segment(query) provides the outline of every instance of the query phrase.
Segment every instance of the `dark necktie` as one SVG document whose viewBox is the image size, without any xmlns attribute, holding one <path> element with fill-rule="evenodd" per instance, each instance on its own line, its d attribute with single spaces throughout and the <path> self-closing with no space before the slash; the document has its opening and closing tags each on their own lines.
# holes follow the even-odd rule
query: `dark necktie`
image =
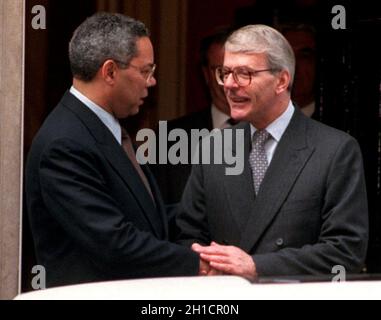
<svg viewBox="0 0 381 320">
<path fill-rule="evenodd" d="M 140 165 L 137 161 L 136 159 L 136 155 L 135 151 L 133 147 L 132 141 L 126 130 L 122 127 L 122 146 L 137 172 L 151 197 L 154 202 L 155 203 L 151 188 L 150 187 L 148 180 L 143 171 Z"/>
<path fill-rule="evenodd" d="M 271 136 L 266 130 L 256 131 L 253 135 L 252 144 L 252 148 L 249 159 L 253 178 L 254 186 L 256 194 L 258 194 L 261 184 L 267 170 L 268 166 L 268 162 L 266 153 L 265 148 L 265 144 Z"/>
<path fill-rule="evenodd" d="M 239 121 L 232 118 L 229 118 L 226 122 L 228 125 L 233 126 L 237 125 L 239 122 Z"/>
</svg>

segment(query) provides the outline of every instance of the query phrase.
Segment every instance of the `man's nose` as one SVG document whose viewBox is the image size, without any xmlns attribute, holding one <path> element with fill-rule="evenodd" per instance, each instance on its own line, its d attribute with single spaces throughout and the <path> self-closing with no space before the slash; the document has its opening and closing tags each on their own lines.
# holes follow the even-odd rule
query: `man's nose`
<svg viewBox="0 0 381 320">
<path fill-rule="evenodd" d="M 230 73 L 227 77 L 224 82 L 224 85 L 225 89 L 238 88 L 239 86 L 236 81 L 233 75 L 233 73 Z"/>
<path fill-rule="evenodd" d="M 152 87 L 156 85 L 157 83 L 157 81 L 155 77 L 153 76 L 151 76 L 149 80 L 147 82 L 148 87 Z"/>
</svg>

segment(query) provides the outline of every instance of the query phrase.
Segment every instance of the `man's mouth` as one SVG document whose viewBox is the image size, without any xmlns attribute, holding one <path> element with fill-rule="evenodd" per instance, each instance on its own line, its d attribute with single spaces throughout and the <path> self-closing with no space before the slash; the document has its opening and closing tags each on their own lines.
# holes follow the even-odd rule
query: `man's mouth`
<svg viewBox="0 0 381 320">
<path fill-rule="evenodd" d="M 246 102 L 250 101 L 250 99 L 245 97 L 233 96 L 229 96 L 229 100 L 234 103 L 238 104 L 242 103 L 246 103 Z"/>
</svg>

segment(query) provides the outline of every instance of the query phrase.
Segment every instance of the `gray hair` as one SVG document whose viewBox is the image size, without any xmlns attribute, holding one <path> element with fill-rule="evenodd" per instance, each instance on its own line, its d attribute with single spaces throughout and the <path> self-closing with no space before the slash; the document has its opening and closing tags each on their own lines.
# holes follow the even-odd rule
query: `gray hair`
<svg viewBox="0 0 381 320">
<path fill-rule="evenodd" d="M 149 32 L 143 23 L 121 14 L 103 13 L 97 13 L 84 21 L 75 31 L 69 45 L 69 56 L 72 73 L 74 77 L 87 82 L 92 80 L 104 62 L 109 59 L 121 61 L 127 65 L 137 53 L 136 41 L 140 38 L 149 36 Z"/>
<path fill-rule="evenodd" d="M 235 31 L 228 39 L 225 45 L 225 49 L 228 51 L 248 54 L 253 53 L 265 53 L 268 61 L 268 67 L 278 72 L 282 70 L 287 70 L 289 73 L 291 78 L 288 90 L 291 91 L 295 74 L 295 56 L 293 50 L 288 42 L 283 35 L 276 30 L 266 25 L 249 25 Z"/>
</svg>

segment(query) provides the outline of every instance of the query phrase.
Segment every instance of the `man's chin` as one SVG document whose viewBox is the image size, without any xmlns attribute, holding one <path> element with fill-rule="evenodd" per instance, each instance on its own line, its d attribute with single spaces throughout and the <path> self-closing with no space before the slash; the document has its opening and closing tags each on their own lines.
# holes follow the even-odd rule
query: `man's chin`
<svg viewBox="0 0 381 320">
<path fill-rule="evenodd" d="M 131 111 L 130 116 L 134 116 L 138 114 L 140 111 L 140 107 L 139 106 L 135 108 Z"/>
<path fill-rule="evenodd" d="M 121 120 L 124 119 L 128 118 L 129 117 L 134 116 L 138 114 L 140 110 L 139 106 L 133 108 L 129 110 L 127 111 L 129 112 L 119 114 L 118 113 L 117 118 Z"/>
<path fill-rule="evenodd" d="M 246 121 L 248 117 L 248 115 L 246 111 L 241 109 L 231 109 L 231 118 L 237 121 Z"/>
<path fill-rule="evenodd" d="M 133 116 L 137 115 L 140 111 L 140 107 L 143 105 L 143 101 L 140 101 L 139 103 L 132 107 L 131 108 L 129 111 L 129 116 Z"/>
</svg>

